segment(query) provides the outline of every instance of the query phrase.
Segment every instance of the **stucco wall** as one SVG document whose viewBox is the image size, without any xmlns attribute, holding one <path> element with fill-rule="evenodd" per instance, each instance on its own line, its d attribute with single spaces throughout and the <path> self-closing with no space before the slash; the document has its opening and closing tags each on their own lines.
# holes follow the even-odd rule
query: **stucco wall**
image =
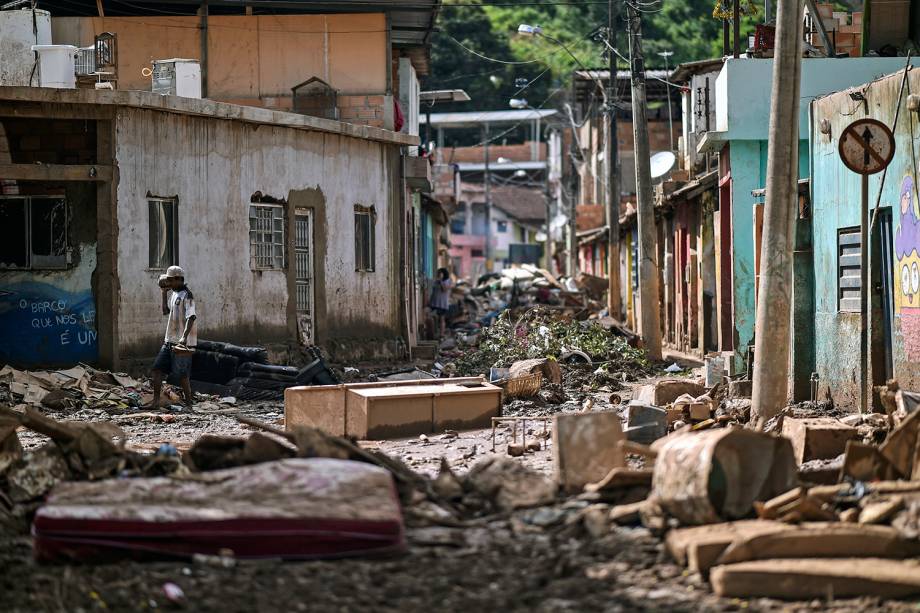
<svg viewBox="0 0 920 613">
<path fill-rule="evenodd" d="M 773 59 L 727 58 L 717 80 L 716 89 L 717 108 L 716 115 L 716 130 L 726 133 L 721 137 L 725 140 L 758 140 L 768 138 L 773 66 Z M 799 129 L 801 139 L 808 139 L 808 103 L 816 97 L 872 80 L 901 69 L 905 64 L 905 59 L 898 57 L 863 57 L 859 58 L 811 58 L 802 60 Z M 911 63 L 916 66 L 920 64 L 920 59 L 916 58 Z"/>
<path fill-rule="evenodd" d="M 160 341 L 165 324 L 159 310 L 158 270 L 148 270 L 148 194 L 179 197 L 179 259 L 198 302 L 200 338 L 246 342 L 294 340 L 287 272 L 250 270 L 249 233 L 249 206 L 253 192 L 288 199 L 315 209 L 316 338 L 319 343 L 335 338 L 394 338 L 400 334 L 392 241 L 388 145 L 353 138 L 273 126 L 263 126 L 122 107 L 116 117 L 116 157 L 119 169 L 118 195 L 118 263 L 121 288 L 118 324 L 123 356 L 148 355 Z M 376 272 L 355 273 L 354 204 L 376 207 Z"/>
<path fill-rule="evenodd" d="M 854 103 L 846 91 L 816 101 L 813 106 L 814 123 L 811 127 L 812 159 L 813 239 L 814 243 L 816 368 L 821 380 L 821 396 L 828 392 L 837 403 L 855 405 L 858 398 L 860 351 L 859 340 L 860 314 L 837 311 L 837 238 L 839 229 L 859 226 L 860 176 L 844 167 L 838 155 L 838 142 L 843 129 L 851 122 L 868 116 L 893 126 L 901 74 L 897 74 L 872 83 L 863 90 L 870 110 L 867 116 L 863 105 Z M 896 150 L 882 189 L 880 204 L 891 212 L 893 276 L 882 281 L 891 286 L 894 302 L 891 311 L 893 375 L 904 389 L 918 389 L 920 385 L 920 293 L 913 287 L 901 286 L 902 267 L 920 263 L 920 246 L 920 214 L 916 189 L 918 169 L 916 165 L 919 131 L 906 106 L 905 94 L 895 136 Z M 869 177 L 869 204 L 874 207 L 882 183 L 882 174 Z M 920 72 L 911 71 L 909 91 L 920 91 Z M 821 134 L 819 127 L 823 119 L 830 121 L 830 135 Z M 874 292 L 872 300 L 875 305 L 880 305 L 880 293 Z M 882 331 L 878 326 L 871 336 L 877 341 Z M 912 136 L 909 123 L 912 118 L 914 123 Z"/>
</svg>

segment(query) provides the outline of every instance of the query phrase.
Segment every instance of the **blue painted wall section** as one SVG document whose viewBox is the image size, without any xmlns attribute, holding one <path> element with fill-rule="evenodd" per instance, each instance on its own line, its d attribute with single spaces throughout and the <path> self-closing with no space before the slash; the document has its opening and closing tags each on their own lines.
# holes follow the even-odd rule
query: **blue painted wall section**
<svg viewBox="0 0 920 613">
<path fill-rule="evenodd" d="M 0 361 L 23 366 L 37 365 L 66 366 L 81 362 L 95 362 L 98 357 L 95 303 L 90 289 L 74 292 L 68 292 L 48 283 L 28 281 L 3 286 L 0 290 L 0 335 L 5 340 L 0 346 Z"/>
</svg>

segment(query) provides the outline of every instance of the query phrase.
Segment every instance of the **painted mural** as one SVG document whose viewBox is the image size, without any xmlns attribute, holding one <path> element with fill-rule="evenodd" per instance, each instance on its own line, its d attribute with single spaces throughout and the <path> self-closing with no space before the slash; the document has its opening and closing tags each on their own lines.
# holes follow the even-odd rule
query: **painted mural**
<svg viewBox="0 0 920 613">
<path fill-rule="evenodd" d="M 4 339 L 0 345 L 0 363 L 8 362 L 19 366 L 45 365 L 52 366 L 56 365 L 67 366 L 80 362 L 95 362 L 98 356 L 95 303 L 90 289 L 70 292 L 46 283 L 30 281 L 25 281 L 6 285 L 0 285 L 0 338 Z"/>
<path fill-rule="evenodd" d="M 898 214 L 898 223 L 895 235 L 895 312 L 900 318 L 905 351 L 909 360 L 920 360 L 920 252 L 920 203 L 917 196 L 917 187 L 911 175 L 905 175 L 901 181 Z"/>
</svg>

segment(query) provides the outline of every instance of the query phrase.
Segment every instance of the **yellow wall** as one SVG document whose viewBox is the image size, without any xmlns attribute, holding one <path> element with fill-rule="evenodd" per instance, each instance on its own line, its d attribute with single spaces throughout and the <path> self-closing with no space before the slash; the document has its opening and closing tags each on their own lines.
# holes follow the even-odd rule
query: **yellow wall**
<svg viewBox="0 0 920 613">
<path fill-rule="evenodd" d="M 386 92 L 389 61 L 385 14 L 370 14 L 254 16 L 211 16 L 208 20 L 208 53 L 207 82 L 209 98 L 257 105 L 290 107 L 289 100 L 276 101 L 271 98 L 291 98 L 291 87 L 316 75 L 344 94 L 382 94 Z M 118 89 L 150 90 L 150 78 L 141 74 L 153 59 L 183 58 L 200 59 L 200 18 L 195 16 L 145 17 L 61 17 L 52 19 L 52 33 L 55 44 L 91 45 L 96 34 L 108 31 L 118 36 Z"/>
</svg>

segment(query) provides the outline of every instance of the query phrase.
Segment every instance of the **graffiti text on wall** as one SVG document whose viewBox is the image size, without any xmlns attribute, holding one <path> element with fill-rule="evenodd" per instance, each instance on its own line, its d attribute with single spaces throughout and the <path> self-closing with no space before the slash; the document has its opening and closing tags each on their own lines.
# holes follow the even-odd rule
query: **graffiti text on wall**
<svg viewBox="0 0 920 613">
<path fill-rule="evenodd" d="M 894 273 L 895 311 L 901 320 L 901 330 L 908 359 L 913 361 L 920 360 L 920 251 L 920 206 L 913 177 L 909 174 L 903 177 L 900 188 L 898 212 L 898 223 L 895 235 L 895 256 L 896 264 Z"/>
<path fill-rule="evenodd" d="M 0 360 L 22 365 L 69 365 L 82 361 L 95 361 L 98 355 L 95 305 L 91 291 L 68 292 L 49 284 L 32 282 L 26 282 L 0 288 L 0 333 L 6 341 L 0 345 Z"/>
</svg>

